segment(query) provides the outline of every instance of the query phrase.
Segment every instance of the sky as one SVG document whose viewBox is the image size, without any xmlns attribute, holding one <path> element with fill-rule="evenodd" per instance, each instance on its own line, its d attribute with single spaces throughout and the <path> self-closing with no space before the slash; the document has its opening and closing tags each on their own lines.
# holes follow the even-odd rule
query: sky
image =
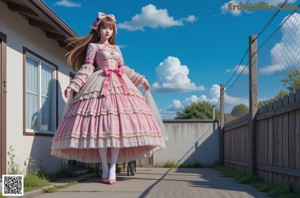
<svg viewBox="0 0 300 198">
<path fill-rule="evenodd" d="M 151 86 L 151 92 L 156 101 L 163 118 L 174 118 L 177 111 L 181 111 L 184 107 L 192 102 L 207 100 L 213 104 L 217 104 L 220 93 L 220 84 L 225 84 L 234 73 L 248 47 L 249 35 L 258 34 L 263 27 L 278 10 L 263 9 L 253 10 L 232 10 L 234 5 L 266 5 L 276 7 L 283 0 L 247 0 L 153 0 L 52 0 L 44 0 L 48 6 L 80 36 L 84 36 L 90 32 L 90 27 L 99 12 L 116 15 L 118 31 L 116 42 L 121 48 L 125 64 L 146 77 Z M 291 13 L 291 9 L 280 11 L 272 23 L 275 28 Z M 239 103 L 247 103 L 249 100 L 227 95 L 231 105 Z M 299 5 L 299 0 L 290 0 L 288 5 L 295 6 Z M 267 32 L 260 37 L 263 39 L 268 37 Z"/>
</svg>

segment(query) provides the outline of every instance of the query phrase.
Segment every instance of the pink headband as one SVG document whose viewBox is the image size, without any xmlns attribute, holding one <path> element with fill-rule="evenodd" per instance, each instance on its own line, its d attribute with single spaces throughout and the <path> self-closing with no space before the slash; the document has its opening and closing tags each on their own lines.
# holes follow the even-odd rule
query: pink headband
<svg viewBox="0 0 300 198">
<path fill-rule="evenodd" d="M 100 12 L 98 12 L 98 16 L 96 20 L 95 20 L 91 26 L 92 29 L 97 30 L 98 30 L 98 27 L 103 18 L 108 17 L 112 19 L 116 22 L 115 16 L 112 14 L 107 15 L 107 14 Z M 115 24 L 115 31 L 117 34 L 117 27 Z"/>
</svg>

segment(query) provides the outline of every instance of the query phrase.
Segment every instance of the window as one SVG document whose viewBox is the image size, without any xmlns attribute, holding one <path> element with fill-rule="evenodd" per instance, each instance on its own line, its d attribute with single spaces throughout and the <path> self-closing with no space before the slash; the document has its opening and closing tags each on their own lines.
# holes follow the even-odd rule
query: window
<svg viewBox="0 0 300 198">
<path fill-rule="evenodd" d="M 26 52 L 25 75 L 25 97 L 26 105 L 25 109 L 26 115 L 25 122 L 26 132 L 37 132 L 41 133 L 54 134 L 56 129 L 57 107 L 56 100 L 57 96 L 56 89 L 56 67 L 52 65 L 40 58 Z"/>
</svg>

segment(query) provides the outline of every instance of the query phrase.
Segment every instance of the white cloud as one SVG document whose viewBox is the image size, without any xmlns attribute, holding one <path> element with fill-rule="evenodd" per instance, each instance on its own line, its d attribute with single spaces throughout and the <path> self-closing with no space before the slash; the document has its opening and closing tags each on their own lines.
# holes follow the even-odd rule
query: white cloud
<svg viewBox="0 0 300 198">
<path fill-rule="evenodd" d="M 300 67 L 300 33 L 299 29 L 300 25 L 300 14 L 296 13 L 295 13 L 282 25 L 281 29 L 282 33 L 282 38 L 280 42 L 275 44 L 270 53 L 271 53 L 271 60 L 272 64 L 268 66 L 265 66 L 260 69 L 260 74 L 271 74 L 276 72 L 280 72 L 288 68 L 295 67 Z M 285 17 L 282 22 L 285 21 Z"/>
<path fill-rule="evenodd" d="M 200 96 L 192 95 L 188 97 L 181 101 L 179 100 L 173 100 L 169 107 L 165 109 L 160 109 L 161 116 L 166 119 L 167 118 L 173 118 L 175 117 L 177 112 L 183 110 L 185 106 L 189 105 L 194 102 L 197 102 L 206 101 L 214 105 L 219 101 L 220 93 L 220 86 L 217 84 L 213 84 L 210 89 L 209 96 L 203 95 Z M 224 99 L 225 97 L 225 112 L 230 112 L 235 105 L 240 104 L 245 104 L 247 107 L 249 104 L 249 100 L 246 98 L 242 98 L 229 96 L 225 91 Z"/>
<path fill-rule="evenodd" d="M 158 78 L 156 83 L 152 84 L 152 89 L 157 92 L 182 92 L 197 91 L 201 91 L 205 90 L 204 86 L 197 86 L 188 78 L 189 71 L 188 67 L 185 65 L 181 65 L 181 64 L 180 60 L 176 57 L 168 56 L 164 61 L 160 63 L 158 67 L 157 66 L 156 71 Z"/>
<path fill-rule="evenodd" d="M 174 118 L 176 116 L 176 112 L 181 111 L 183 110 L 185 106 L 189 105 L 194 102 L 197 102 L 206 101 L 214 105 L 219 101 L 220 93 L 220 86 L 217 84 L 215 84 L 211 86 L 208 96 L 204 95 L 199 96 L 193 95 L 190 96 L 181 101 L 176 99 L 172 101 L 172 102 L 167 109 L 161 109 L 160 112 L 162 115 L 162 117 L 170 118 Z M 235 105 L 240 104 L 244 104 L 247 106 L 249 105 L 249 101 L 248 98 L 242 98 L 230 96 L 225 92 L 224 98 L 225 104 L 225 111 L 231 111 L 231 110 Z"/>
<path fill-rule="evenodd" d="M 229 95 L 225 93 L 224 97 L 225 105 L 227 104 L 233 106 L 240 104 L 246 104 L 244 105 L 249 106 L 249 99 L 247 98 L 242 98 L 229 96 Z"/>
<path fill-rule="evenodd" d="M 286 69 L 288 67 L 285 65 L 274 64 L 276 65 L 266 66 L 264 67 L 259 69 L 259 73 L 263 75 L 268 75 L 276 72 L 280 72 Z"/>
<path fill-rule="evenodd" d="M 249 99 L 247 98 L 236 97 L 228 95 L 226 91 L 224 94 L 225 112 L 231 112 L 232 108 L 237 105 L 240 104 L 244 104 L 247 106 L 249 106 Z M 215 104 L 219 101 L 220 95 L 220 86 L 217 84 L 213 84 L 210 90 L 210 97 L 206 99 L 213 104 Z M 203 96 L 201 97 L 205 97 L 207 96 Z M 217 104 L 220 105 L 220 104 L 221 103 Z"/>
<path fill-rule="evenodd" d="M 167 110 L 172 111 L 178 111 L 184 109 L 184 107 L 193 103 L 195 103 L 200 101 L 202 100 L 195 95 L 193 95 L 187 98 L 182 101 L 178 100 L 173 100 L 171 104 L 168 108 Z"/>
<path fill-rule="evenodd" d="M 168 115 L 164 115 L 169 117 L 174 116 L 172 117 L 173 119 L 176 115 L 176 112 L 181 111 L 185 108 L 184 107 L 196 102 L 206 101 L 211 103 L 212 104 L 216 104 L 219 98 L 220 94 L 220 89 L 219 85 L 213 85 L 210 90 L 210 97 L 208 98 L 207 96 L 203 95 L 199 96 L 199 97 L 195 95 L 190 95 L 192 96 L 188 97 L 181 101 L 176 99 L 172 101 L 172 102 L 167 109 L 164 109 L 160 110 L 162 114 L 168 112 Z"/>
<path fill-rule="evenodd" d="M 174 119 L 176 116 L 176 112 L 178 111 L 170 110 L 172 111 L 165 109 L 160 109 L 160 114 L 163 120 L 164 119 Z"/>
<path fill-rule="evenodd" d="M 235 70 L 238 74 L 242 72 L 244 72 L 241 74 L 249 74 L 249 70 L 248 66 L 242 65 L 238 65 L 236 66 L 232 69 L 228 69 L 225 71 L 226 73 L 231 72 L 235 72 Z"/>
<path fill-rule="evenodd" d="M 55 5 L 62 6 L 70 8 L 73 7 L 81 7 L 81 3 L 76 3 L 69 0 L 61 0 L 57 2 L 53 5 Z"/>
<path fill-rule="evenodd" d="M 171 104 L 168 108 L 169 112 L 170 111 L 182 110 L 184 107 L 181 101 L 179 100 L 173 100 Z"/>
<path fill-rule="evenodd" d="M 300 25 L 300 13 L 295 13 L 282 25 L 281 29 L 282 33 L 282 37 L 280 42 L 275 44 L 274 46 L 270 51 L 271 61 L 271 65 L 261 66 L 259 68 L 259 74 L 264 75 L 270 75 L 277 72 L 281 72 L 289 68 L 296 67 L 300 67 L 300 33 L 299 29 Z M 244 66 L 239 66 L 241 67 L 236 66 L 235 68 L 231 69 L 227 69 L 226 72 L 233 72 L 237 70 L 238 74 L 245 68 L 243 74 L 249 74 L 249 69 Z M 285 21 L 288 16 L 283 19 L 281 23 Z"/>
<path fill-rule="evenodd" d="M 174 26 L 180 26 L 184 25 L 184 22 L 193 22 L 197 19 L 194 15 L 190 15 L 185 18 L 178 19 L 174 19 L 174 17 L 170 16 L 167 9 L 157 9 L 155 5 L 150 4 L 146 6 L 145 6 L 141 9 L 141 13 L 137 14 L 136 15 L 132 17 L 130 21 L 126 21 L 122 23 L 118 24 L 118 28 L 125 29 L 132 31 L 141 30 L 143 31 L 145 27 L 149 27 L 154 29 L 157 28 L 161 27 L 162 28 L 166 28 Z"/>
<path fill-rule="evenodd" d="M 276 9 L 279 4 L 285 2 L 282 0 L 231 0 L 229 1 L 224 3 L 220 8 L 223 14 L 228 13 L 233 15 L 234 16 L 239 16 L 242 14 L 242 10 L 248 13 L 252 9 L 246 10 L 243 8 L 239 10 L 239 9 L 231 7 L 233 9 L 231 10 L 229 9 L 228 4 L 230 4 L 233 6 L 243 5 L 248 4 L 246 5 L 255 7 L 255 4 L 265 5 L 270 7 L 271 6 Z M 291 4 L 297 1 L 298 0 L 291 0 L 287 3 Z M 256 9 L 259 11 L 261 10 L 260 9 Z M 261 9 L 262 12 L 264 10 L 262 9 Z"/>
<path fill-rule="evenodd" d="M 192 104 L 193 102 L 197 102 L 201 101 L 201 98 L 196 96 L 197 95 L 193 95 L 189 97 L 184 99 L 183 101 L 177 100 L 173 100 L 172 102 L 167 109 L 161 109 L 160 112 L 162 116 L 163 117 L 168 118 L 172 118 L 176 117 L 176 113 L 183 110 L 185 106 Z"/>
<path fill-rule="evenodd" d="M 189 16 L 183 19 L 183 21 L 186 21 L 192 23 L 197 20 L 195 16 L 193 15 L 189 15 Z"/>
<path fill-rule="evenodd" d="M 220 95 L 220 86 L 218 84 L 214 84 L 210 89 L 209 95 L 208 99 L 205 95 L 201 95 L 202 100 L 205 101 L 205 100 L 210 102 L 212 104 L 216 104 L 218 102 Z"/>
</svg>

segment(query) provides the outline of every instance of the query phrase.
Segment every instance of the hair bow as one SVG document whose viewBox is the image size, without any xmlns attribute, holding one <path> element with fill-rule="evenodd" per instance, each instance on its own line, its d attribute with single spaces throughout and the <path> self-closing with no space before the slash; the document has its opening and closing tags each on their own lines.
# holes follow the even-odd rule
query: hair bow
<svg viewBox="0 0 300 198">
<path fill-rule="evenodd" d="M 98 30 L 98 27 L 100 23 L 103 18 L 108 17 L 112 19 L 116 22 L 115 16 L 112 14 L 107 14 L 100 12 L 98 12 L 98 16 L 97 18 L 91 26 L 92 29 L 97 30 Z M 115 27 L 115 33 L 117 30 L 116 25 Z"/>
</svg>

